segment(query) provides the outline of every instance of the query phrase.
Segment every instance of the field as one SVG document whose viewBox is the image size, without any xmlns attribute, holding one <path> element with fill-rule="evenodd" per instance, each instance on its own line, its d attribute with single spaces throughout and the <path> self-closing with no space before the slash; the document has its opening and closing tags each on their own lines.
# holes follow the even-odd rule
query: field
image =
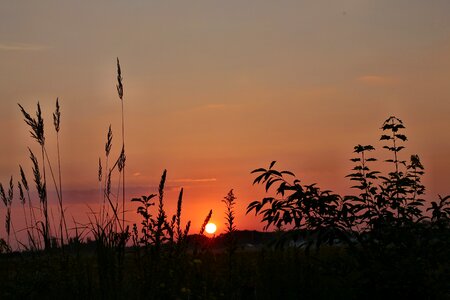
<svg viewBox="0 0 450 300">
<path fill-rule="evenodd" d="M 404 248 L 401 253 L 372 254 L 363 265 L 360 257 L 352 256 L 342 247 L 325 247 L 317 253 L 313 251 L 307 255 L 303 250 L 290 247 L 283 250 L 266 247 L 258 250 L 238 250 L 230 261 L 225 249 L 215 250 L 214 242 L 202 240 L 211 243 L 205 248 L 199 249 L 195 255 L 192 249 L 178 256 L 169 249 L 165 249 L 157 256 L 142 249 L 127 248 L 122 261 L 116 249 L 102 249 L 101 257 L 95 241 L 88 244 L 71 244 L 62 249 L 41 253 L 3 254 L 0 258 L 2 267 L 0 289 L 2 299 L 56 299 L 62 296 L 68 299 L 284 299 L 375 299 L 388 295 L 395 295 L 399 298 L 448 299 L 448 270 L 448 249 L 416 249 L 408 251 Z"/>
</svg>

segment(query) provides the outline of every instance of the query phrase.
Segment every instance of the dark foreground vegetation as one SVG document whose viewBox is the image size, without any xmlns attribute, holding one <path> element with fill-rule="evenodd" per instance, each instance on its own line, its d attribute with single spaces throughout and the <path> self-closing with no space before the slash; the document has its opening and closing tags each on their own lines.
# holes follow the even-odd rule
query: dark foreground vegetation
<svg viewBox="0 0 450 300">
<path fill-rule="evenodd" d="M 119 249 L 112 248 L 99 250 L 96 242 L 79 244 L 75 243 L 66 246 L 64 250 L 60 249 L 44 252 L 4 254 L 0 256 L 0 299 L 95 299 L 377 299 L 384 297 L 403 299 L 448 299 L 449 280 L 448 246 L 430 241 L 425 236 L 422 241 L 408 242 L 379 251 L 377 247 L 368 251 L 361 249 L 349 251 L 345 246 L 322 246 L 319 251 L 306 252 L 302 249 L 291 247 L 280 249 L 272 247 L 250 248 L 239 243 L 230 265 L 229 255 L 223 247 L 217 249 L 213 241 L 203 240 L 195 255 L 193 248 L 177 255 L 173 249 L 163 248 L 158 255 L 143 249 L 127 248 L 122 259 Z M 405 239 L 409 239 L 416 234 L 408 233 Z"/>
<path fill-rule="evenodd" d="M 198 235 L 190 234 L 190 222 L 182 222 L 183 188 L 179 194 L 176 211 L 172 216 L 166 211 L 164 193 L 167 171 L 163 172 L 157 194 L 144 195 L 140 198 L 126 199 L 126 160 L 123 106 L 124 94 L 120 65 L 117 60 L 117 92 L 122 105 L 121 146 L 115 160 L 111 160 L 113 133 L 109 126 L 103 157 L 98 160 L 98 181 L 102 197 L 98 211 L 91 210 L 88 224 L 73 223 L 73 228 L 67 225 L 64 205 L 59 153 L 60 109 L 58 99 L 52 121 L 57 137 L 57 160 L 53 167 L 47 151 L 42 114 L 39 104 L 34 118 L 20 105 L 25 122 L 30 126 L 32 138 L 38 143 L 38 152 L 29 150 L 32 163 L 32 184 L 23 168 L 19 166 L 20 180 L 16 183 L 11 176 L 7 190 L 0 183 L 0 196 L 5 206 L 5 221 L 6 237 L 0 239 L 0 299 L 286 299 L 378 299 L 382 297 L 401 299 L 450 299 L 450 196 L 441 197 L 427 205 L 424 199 L 425 188 L 420 181 L 425 170 L 418 156 L 413 154 L 407 162 L 402 156 L 406 139 L 403 122 L 392 116 L 383 123 L 381 140 L 387 142 L 383 148 L 392 155 L 386 162 L 388 169 L 386 175 L 372 168 L 376 160 L 371 154 L 375 149 L 372 145 L 355 146 L 354 168 L 349 176 L 357 195 L 342 196 L 313 185 L 304 185 L 291 171 L 277 171 L 273 161 L 267 169 L 261 168 L 253 171 L 256 177 L 253 183 L 265 186 L 268 197 L 248 204 L 248 212 L 261 216 L 267 230 L 275 228 L 273 233 L 237 232 L 234 207 L 236 199 L 232 189 L 223 199 L 227 233 L 210 239 L 204 235 L 205 226 L 211 218 L 212 210 L 208 213 Z M 18 237 L 11 210 L 15 194 L 23 209 L 26 238 Z M 142 221 L 138 224 L 127 225 L 124 212 L 131 203 Z M 55 218 L 48 207 L 48 199 L 54 199 L 58 212 Z M 48 184 L 53 184 L 55 195 L 48 195 Z M 18 249 L 11 249 L 14 239 Z M 36 192 L 31 192 L 33 184 Z"/>
</svg>

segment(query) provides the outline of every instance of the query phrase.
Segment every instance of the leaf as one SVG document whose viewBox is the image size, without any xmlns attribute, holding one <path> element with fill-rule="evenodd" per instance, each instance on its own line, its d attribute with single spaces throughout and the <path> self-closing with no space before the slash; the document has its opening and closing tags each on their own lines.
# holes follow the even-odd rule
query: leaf
<svg viewBox="0 0 450 300">
<path fill-rule="evenodd" d="M 376 149 L 371 145 L 367 145 L 365 146 L 364 147 L 365 152 L 366 151 L 371 151 Z"/>
<path fill-rule="evenodd" d="M 262 174 L 255 178 L 254 182 L 253 180 L 253 185 L 257 184 L 255 183 L 260 183 L 260 182 L 265 175 L 266 174 Z"/>
<path fill-rule="evenodd" d="M 289 171 L 282 171 L 281 174 L 285 174 L 290 175 L 295 177 L 295 174 Z"/>
<path fill-rule="evenodd" d="M 364 151 L 364 147 L 362 145 L 358 144 L 358 145 L 354 147 L 354 151 L 355 153 L 359 153 Z"/>
<path fill-rule="evenodd" d="M 272 179 L 267 182 L 266 187 L 265 186 L 266 192 L 267 192 L 272 184 L 276 182 L 283 180 L 279 178 L 274 178 L 276 179 Z"/>
<path fill-rule="evenodd" d="M 407 139 L 407 137 L 405 135 L 401 134 L 395 134 L 395 138 L 396 137 L 401 140 L 404 141 L 408 140 Z"/>
<path fill-rule="evenodd" d="M 251 174 L 259 172 L 266 172 L 266 169 L 262 168 L 257 168 L 259 169 L 254 169 L 256 170 L 251 171 Z"/>
<path fill-rule="evenodd" d="M 268 173 L 268 175 L 275 175 L 281 177 L 282 177 L 282 175 L 279 171 L 273 170 L 269 170 Z"/>
</svg>

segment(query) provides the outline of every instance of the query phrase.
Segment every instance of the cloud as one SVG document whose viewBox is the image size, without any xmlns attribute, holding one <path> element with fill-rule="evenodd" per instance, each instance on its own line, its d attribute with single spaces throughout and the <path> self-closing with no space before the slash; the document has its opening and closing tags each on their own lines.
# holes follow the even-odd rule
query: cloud
<svg viewBox="0 0 450 300">
<path fill-rule="evenodd" d="M 49 48 L 41 45 L 17 43 L 0 43 L 0 51 L 42 51 L 47 49 Z"/>
<path fill-rule="evenodd" d="M 357 78 L 355 79 L 359 82 L 366 85 L 377 86 L 393 85 L 397 83 L 398 83 L 399 80 L 397 78 L 388 76 L 372 75 L 364 75 Z"/>
<path fill-rule="evenodd" d="M 187 178 L 183 179 L 178 179 L 170 180 L 171 182 L 180 183 L 200 183 L 211 182 L 215 182 L 218 180 L 215 178 L 206 178 L 194 179 Z"/>
<path fill-rule="evenodd" d="M 220 103 L 211 103 L 202 105 L 199 106 L 193 107 L 187 110 L 189 112 L 197 112 L 212 111 L 223 110 L 227 108 L 227 105 Z"/>
<path fill-rule="evenodd" d="M 226 108 L 226 105 L 224 104 L 208 104 L 206 105 L 201 107 L 200 109 L 222 109 Z"/>
<path fill-rule="evenodd" d="M 98 189 L 92 189 L 88 188 L 86 189 L 69 189 L 64 191 L 64 202 L 69 205 L 74 204 L 89 204 L 87 205 L 102 203 L 103 201 L 103 192 Z M 150 193 L 157 193 L 159 185 L 150 185 L 148 186 L 127 186 L 127 197 L 131 198 L 135 197 L 139 197 L 142 195 L 147 195 Z M 173 183 L 165 186 L 165 192 L 178 191 L 181 187 L 177 184 Z M 116 196 L 115 194 L 117 190 L 112 188 L 112 192 L 111 196 L 114 200 Z M 54 194 L 54 191 L 49 191 L 53 194 Z"/>
</svg>

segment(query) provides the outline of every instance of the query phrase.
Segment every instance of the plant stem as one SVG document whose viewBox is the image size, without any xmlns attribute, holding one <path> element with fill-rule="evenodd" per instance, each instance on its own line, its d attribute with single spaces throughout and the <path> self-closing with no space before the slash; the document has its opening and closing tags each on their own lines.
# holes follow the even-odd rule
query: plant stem
<svg viewBox="0 0 450 300">
<path fill-rule="evenodd" d="M 45 218 L 44 230 L 43 234 L 44 240 L 45 248 L 47 251 L 50 247 L 49 234 L 49 225 L 48 214 L 47 207 L 48 209 L 47 202 L 47 192 L 46 177 L 45 164 L 45 160 L 44 156 L 45 148 L 42 144 L 41 146 L 42 159 L 43 171 L 43 177 L 44 181 L 45 193 L 44 197 L 41 200 L 43 208 L 44 220 Z"/>
<path fill-rule="evenodd" d="M 125 160 L 124 163 L 122 171 L 122 210 L 123 208 L 122 217 L 122 228 L 125 228 L 125 224 L 124 226 L 125 220 Z M 122 150 L 125 157 L 125 143 L 124 116 L 124 110 L 123 99 L 121 99 L 121 103 L 122 123 Z"/>
<path fill-rule="evenodd" d="M 60 154 L 59 137 L 59 133 L 57 130 L 57 154 L 58 164 L 59 194 L 60 215 L 60 220 L 61 240 L 61 245 L 63 245 L 64 244 L 63 233 L 62 234 L 63 228 L 63 224 L 65 229 L 66 237 L 67 242 L 69 240 L 69 236 L 68 231 L 63 205 L 62 186 L 61 164 L 60 159 Z"/>
</svg>

